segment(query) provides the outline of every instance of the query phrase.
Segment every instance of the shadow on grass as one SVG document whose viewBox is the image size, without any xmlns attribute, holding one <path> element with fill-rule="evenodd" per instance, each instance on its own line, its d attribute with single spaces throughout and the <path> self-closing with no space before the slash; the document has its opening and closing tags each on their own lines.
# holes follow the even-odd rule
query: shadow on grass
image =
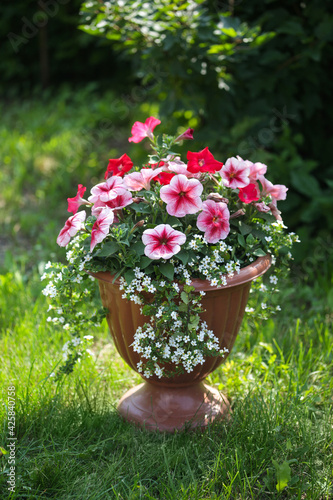
<svg viewBox="0 0 333 500">
<path fill-rule="evenodd" d="M 332 425 L 328 409 L 319 408 L 309 399 L 303 401 L 287 395 L 271 394 L 268 400 L 259 394 L 253 394 L 234 404 L 232 420 L 228 423 L 222 422 L 211 425 L 204 431 L 187 431 L 173 434 L 153 433 L 138 428 L 124 421 L 118 416 L 115 408 L 98 393 L 74 402 L 68 402 L 61 394 L 50 400 L 43 401 L 26 411 L 21 406 L 17 413 L 16 492 L 10 496 L 0 497 L 24 500 L 33 498 L 80 499 L 99 500 L 111 498 L 124 499 L 146 498 L 151 499 L 239 499 L 296 498 L 329 499 L 332 492 L 330 455 L 327 450 L 332 449 Z M 7 477 L 4 469 L 0 481 L 5 495 Z M 286 487 L 282 487 L 281 470 L 287 470 Z"/>
</svg>

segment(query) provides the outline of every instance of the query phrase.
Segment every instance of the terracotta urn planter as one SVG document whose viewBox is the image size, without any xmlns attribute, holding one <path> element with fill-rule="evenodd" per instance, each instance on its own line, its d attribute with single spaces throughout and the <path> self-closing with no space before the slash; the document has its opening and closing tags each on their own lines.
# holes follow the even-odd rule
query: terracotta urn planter
<svg viewBox="0 0 333 500">
<path fill-rule="evenodd" d="M 223 357 L 208 357 L 203 365 L 196 366 L 192 372 L 171 378 L 152 376 L 137 387 L 130 390 L 122 397 L 118 406 L 118 411 L 122 417 L 147 429 L 171 432 L 177 429 L 204 427 L 217 418 L 229 417 L 230 405 L 225 396 L 205 383 L 205 378 L 226 360 L 227 354 Z M 227 280 L 227 285 L 222 287 L 212 287 L 207 281 L 195 280 L 191 283 L 198 292 L 205 291 L 202 303 L 205 310 L 201 317 L 219 339 L 220 348 L 227 348 L 230 354 L 243 318 L 252 281 L 267 271 L 271 263 L 269 255 L 258 259 Z M 130 367 L 136 371 L 141 356 L 130 347 L 134 340 L 134 335 L 138 327 L 143 325 L 147 320 L 146 316 L 141 315 L 139 306 L 121 297 L 123 293 L 119 288 L 119 282 L 112 283 L 113 276 L 105 271 L 92 274 L 98 279 L 103 306 L 109 309 L 107 321 L 118 352 Z"/>
</svg>

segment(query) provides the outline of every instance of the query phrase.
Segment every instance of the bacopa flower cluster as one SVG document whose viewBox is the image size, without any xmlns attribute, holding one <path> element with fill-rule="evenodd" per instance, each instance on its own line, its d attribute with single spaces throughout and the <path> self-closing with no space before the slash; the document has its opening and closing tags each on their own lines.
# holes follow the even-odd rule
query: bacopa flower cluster
<svg viewBox="0 0 333 500">
<path fill-rule="evenodd" d="M 142 313 L 150 318 L 145 325 L 136 332 L 132 348 L 142 356 L 138 368 L 147 377 L 154 374 L 160 377 L 168 374 L 162 366 L 166 363 L 175 365 L 175 373 L 189 372 L 209 355 L 225 355 L 214 335 L 200 319 L 200 296 L 194 294 L 191 280 L 196 277 L 208 280 L 213 287 L 226 285 L 226 276 L 231 276 L 258 257 L 270 252 L 274 262 L 286 264 L 290 254 L 289 249 L 297 237 L 286 232 L 276 203 L 286 198 L 287 188 L 283 185 L 273 184 L 266 178 L 267 166 L 259 162 L 253 163 L 238 156 L 229 158 L 224 163 L 216 159 L 207 147 L 198 152 L 188 151 L 186 163 L 172 150 L 180 141 L 193 139 L 193 130 L 189 129 L 177 137 L 167 136 L 155 137 L 153 129 L 162 122 L 151 116 L 144 123 L 135 122 L 129 142 L 137 143 L 148 137 L 153 150 L 146 165 L 138 167 L 126 153 L 116 159 L 110 159 L 102 182 L 93 187 L 89 196 L 85 199 L 86 186 L 79 184 L 76 196 L 68 199 L 68 211 L 73 212 L 58 235 L 57 244 L 66 247 L 74 236 L 78 270 L 107 270 L 120 278 L 125 299 L 142 305 Z M 191 320 L 184 322 L 179 312 L 183 306 Z M 146 293 L 154 294 L 154 302 L 147 303 Z M 91 213 L 78 209 L 82 206 L 88 207 Z M 55 292 L 51 286 L 47 292 L 51 297 Z M 270 283 L 276 285 L 275 277 Z"/>
</svg>

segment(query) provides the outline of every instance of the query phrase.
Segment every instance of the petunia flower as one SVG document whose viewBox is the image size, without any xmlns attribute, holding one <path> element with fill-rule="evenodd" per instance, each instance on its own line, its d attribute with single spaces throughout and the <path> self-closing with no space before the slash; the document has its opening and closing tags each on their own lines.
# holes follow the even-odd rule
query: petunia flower
<svg viewBox="0 0 333 500">
<path fill-rule="evenodd" d="M 183 217 L 188 214 L 193 214 L 199 211 L 202 206 L 202 201 L 200 197 L 204 188 L 198 179 L 188 179 L 185 175 L 179 174 L 172 178 L 168 186 L 163 186 L 160 191 L 160 198 L 167 204 L 166 209 L 169 214 L 178 217 Z"/>
<path fill-rule="evenodd" d="M 285 200 L 286 198 L 286 194 L 288 189 L 286 186 L 278 184 L 274 185 L 262 175 L 260 177 L 259 175 L 259 180 L 262 185 L 263 189 L 262 196 L 271 195 L 271 197 L 277 201 L 280 200 Z"/>
<path fill-rule="evenodd" d="M 100 213 L 97 218 L 92 228 L 91 236 L 91 240 L 90 251 L 94 249 L 96 245 L 105 239 L 109 232 L 110 225 L 114 222 L 114 215 L 113 210 L 108 208 L 104 208 Z"/>
<path fill-rule="evenodd" d="M 71 213 L 76 214 L 80 205 L 84 204 L 87 204 L 88 202 L 82 198 L 83 195 L 86 190 L 86 186 L 85 188 L 82 184 L 79 184 L 78 187 L 77 195 L 75 197 L 67 199 L 68 203 L 68 212 L 73 212 Z"/>
<path fill-rule="evenodd" d="M 114 210 L 119 210 L 132 203 L 133 201 L 132 194 L 128 190 L 124 189 L 119 189 L 116 197 L 106 202 L 102 202 L 101 200 L 97 200 L 92 209 L 92 216 L 98 216 L 102 209 L 106 207 L 110 208 Z"/>
<path fill-rule="evenodd" d="M 116 197 L 120 193 L 118 192 L 125 188 L 122 178 L 116 176 L 112 176 L 103 183 L 98 184 L 91 189 L 92 196 L 88 197 L 88 201 L 94 204 L 99 200 L 103 202 L 106 202 Z"/>
<path fill-rule="evenodd" d="M 252 183 L 258 179 L 260 175 L 264 175 L 267 171 L 267 167 L 265 164 L 258 162 L 254 163 L 248 160 L 244 160 L 239 156 L 237 156 L 237 159 L 241 162 L 243 162 L 244 166 L 249 167 L 250 171 L 249 175 L 250 183 Z"/>
<path fill-rule="evenodd" d="M 181 245 L 185 243 L 187 237 L 182 232 L 175 230 L 168 224 L 160 224 L 154 228 L 145 230 L 142 236 L 142 241 L 145 246 L 145 255 L 151 259 L 155 260 L 160 258 L 169 259 L 181 250 Z"/>
<path fill-rule="evenodd" d="M 205 232 L 204 236 L 208 243 L 215 243 L 220 240 L 226 238 L 230 231 L 229 220 L 230 214 L 226 203 L 220 202 L 217 203 L 211 200 L 206 200 L 203 204 L 203 211 L 199 215 L 197 219 L 197 225 L 198 229 Z"/>
<path fill-rule="evenodd" d="M 194 173 L 203 172 L 207 172 L 214 173 L 222 169 L 223 163 L 216 160 L 213 155 L 209 150 L 207 146 L 201 151 L 197 153 L 192 152 L 188 151 L 187 156 L 188 161 L 187 168 L 190 172 Z"/>
<path fill-rule="evenodd" d="M 86 211 L 81 211 L 68 218 L 64 226 L 60 232 L 57 238 L 57 244 L 63 247 L 67 246 L 71 238 L 76 235 L 76 234 L 82 227 L 84 221 L 86 217 Z"/>
<path fill-rule="evenodd" d="M 182 161 L 181 161 L 179 157 L 175 157 L 170 160 L 167 164 L 168 171 L 171 171 L 178 174 L 182 174 L 189 178 L 200 178 L 201 176 L 201 172 L 194 173 L 189 171 L 187 167 L 187 164 Z"/>
<path fill-rule="evenodd" d="M 260 191 L 257 183 L 255 182 L 256 183 L 251 183 L 244 187 L 245 188 L 240 188 L 239 191 L 238 195 L 240 200 L 245 203 L 248 204 L 254 201 L 258 201 L 260 198 Z"/>
<path fill-rule="evenodd" d="M 250 172 L 250 168 L 246 161 L 241 161 L 233 157 L 227 160 L 225 164 L 219 172 L 222 178 L 224 185 L 232 189 L 239 188 L 243 188 L 250 183 L 249 176 Z"/>
<path fill-rule="evenodd" d="M 194 129 L 190 128 L 187 129 L 187 130 L 176 138 L 174 142 L 176 143 L 177 142 L 185 140 L 193 140 L 193 135 Z"/>
<path fill-rule="evenodd" d="M 116 159 L 110 159 L 108 165 L 107 169 L 104 176 L 104 179 L 107 179 L 112 176 L 119 176 L 123 177 L 125 173 L 129 171 L 133 167 L 133 163 L 131 159 L 125 154 L 123 154 L 120 158 Z"/>
<path fill-rule="evenodd" d="M 138 143 L 146 137 L 150 138 L 152 141 L 154 137 L 153 133 L 153 129 L 162 122 L 160 120 L 153 117 L 150 117 L 146 119 L 145 123 L 139 122 L 135 122 L 131 130 L 132 136 L 127 140 L 130 142 Z"/>
<path fill-rule="evenodd" d="M 174 172 L 170 172 L 164 171 L 160 173 L 155 179 L 157 181 L 162 185 L 166 185 L 170 184 L 171 179 L 176 175 Z"/>
<path fill-rule="evenodd" d="M 162 172 L 163 168 L 151 169 L 147 168 L 143 168 L 140 172 L 134 172 L 125 176 L 124 179 L 124 183 L 128 190 L 133 191 L 139 191 L 143 189 L 150 190 L 150 184 L 151 180 L 158 176 Z"/>
</svg>

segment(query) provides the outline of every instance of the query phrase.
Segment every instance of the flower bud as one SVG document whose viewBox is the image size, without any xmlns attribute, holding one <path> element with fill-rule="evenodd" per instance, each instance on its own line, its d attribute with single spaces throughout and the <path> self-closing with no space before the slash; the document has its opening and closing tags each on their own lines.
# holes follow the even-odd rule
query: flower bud
<svg viewBox="0 0 333 500">
<path fill-rule="evenodd" d="M 229 201 L 228 199 L 223 197 L 217 193 L 210 193 L 207 198 L 208 199 L 217 202 L 223 202 L 227 204 L 229 203 Z"/>
<path fill-rule="evenodd" d="M 185 235 L 188 235 L 192 228 L 192 227 L 190 224 L 185 231 Z"/>
<path fill-rule="evenodd" d="M 185 132 L 177 137 L 174 142 L 177 142 L 188 139 L 191 140 L 193 139 L 193 135 L 194 129 L 190 128 L 188 128 Z"/>
<path fill-rule="evenodd" d="M 144 220 L 141 220 L 137 222 L 133 227 L 130 232 L 130 234 L 132 233 L 138 228 L 143 226 L 145 222 Z"/>
<path fill-rule="evenodd" d="M 245 211 L 242 209 L 239 210 L 234 213 L 230 215 L 230 219 L 232 219 L 245 215 Z"/>
</svg>

